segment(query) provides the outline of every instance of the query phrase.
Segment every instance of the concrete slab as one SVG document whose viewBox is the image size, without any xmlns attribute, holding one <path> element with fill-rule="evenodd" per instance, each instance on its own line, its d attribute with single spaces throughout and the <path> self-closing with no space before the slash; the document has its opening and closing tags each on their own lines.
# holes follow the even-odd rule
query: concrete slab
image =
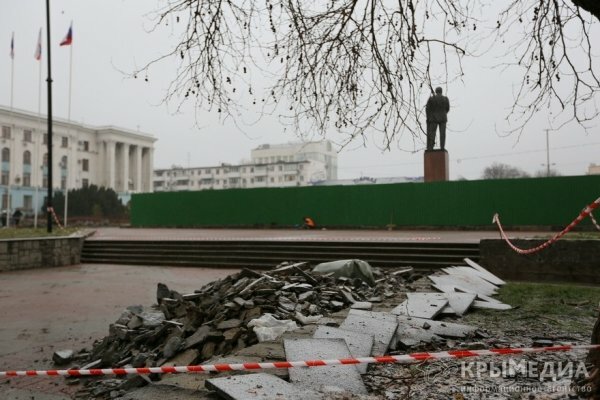
<svg viewBox="0 0 600 400">
<path fill-rule="evenodd" d="M 437 341 L 442 341 L 443 339 L 432 332 L 424 329 L 406 324 L 399 324 L 396 333 L 395 337 L 397 349 L 399 344 L 406 348 L 411 347 L 418 345 L 422 343 L 429 343 Z"/>
<path fill-rule="evenodd" d="M 444 295 L 448 300 L 448 305 L 453 313 L 461 317 L 471 306 L 475 300 L 477 295 L 472 293 L 464 293 L 454 292 L 452 293 L 445 293 Z M 445 312 L 444 310 L 441 312 Z"/>
<path fill-rule="evenodd" d="M 391 342 L 397 327 L 397 321 L 395 316 L 389 313 L 364 311 L 360 310 L 350 310 L 346 318 L 340 327 L 342 329 L 375 336 L 371 355 L 382 355 L 386 354 Z"/>
<path fill-rule="evenodd" d="M 407 293 L 407 299 L 391 311 L 392 314 L 397 315 L 404 315 L 414 317 L 432 319 L 440 313 L 449 302 L 444 294 L 436 293 Z"/>
<path fill-rule="evenodd" d="M 492 285 L 480 278 L 476 279 L 459 275 L 430 275 L 428 278 L 437 286 L 446 288 L 450 286 L 463 292 L 481 294 L 489 296 L 496 294 L 496 287 Z"/>
<path fill-rule="evenodd" d="M 471 267 L 475 269 L 480 273 L 482 277 L 487 280 L 493 284 L 500 286 L 504 285 L 507 283 L 487 270 L 477 263 L 468 258 L 465 258 L 464 261 Z"/>
<path fill-rule="evenodd" d="M 118 397 L 117 400 L 162 400 L 166 399 L 189 400 L 198 400 L 204 398 L 202 394 L 206 394 L 206 390 L 190 390 L 168 385 L 154 384 L 129 392 L 121 397 Z"/>
<path fill-rule="evenodd" d="M 354 365 L 343 366 L 338 365 L 329 367 L 303 368 L 293 368 L 289 369 L 290 382 L 294 383 L 298 386 L 307 389 L 312 389 L 324 392 L 344 390 L 354 394 L 366 394 L 367 390 L 357 369 Z M 347 344 L 343 339 L 313 339 L 284 339 L 284 346 L 287 359 L 291 361 L 304 360 L 335 359 L 351 357 Z"/>
<path fill-rule="evenodd" d="M 504 303 L 496 302 L 492 302 L 476 300 L 473 304 L 473 307 L 476 308 L 492 309 L 497 310 L 509 310 L 513 307 L 509 305 Z"/>
<path fill-rule="evenodd" d="M 426 319 L 402 316 L 398 316 L 399 327 L 406 325 L 424 330 L 436 335 L 445 337 L 456 338 L 463 338 L 471 334 L 477 330 L 477 327 L 461 324 L 453 323 L 442 321 L 437 321 Z"/>
<path fill-rule="evenodd" d="M 478 287 L 480 288 L 478 292 L 487 295 L 492 295 L 496 293 L 498 289 L 497 286 L 492 284 L 480 276 L 477 271 L 471 268 L 467 267 L 452 267 L 443 269 L 451 276 L 457 278 L 463 282 L 474 287 Z"/>
<path fill-rule="evenodd" d="M 227 377 L 206 380 L 206 388 L 215 391 L 222 398 L 230 400 L 269 399 L 292 400 L 315 400 L 324 398 L 323 396 L 311 390 L 294 385 L 272 375 L 263 373 L 255 373 L 257 374 L 238 375 Z"/>
<path fill-rule="evenodd" d="M 374 339 L 373 335 L 355 332 L 333 327 L 325 326 L 319 326 L 313 336 L 314 338 L 325 339 L 344 339 L 350 351 L 351 357 L 369 357 L 372 351 Z M 367 364 L 360 364 L 355 366 L 362 375 L 367 372 Z"/>
</svg>

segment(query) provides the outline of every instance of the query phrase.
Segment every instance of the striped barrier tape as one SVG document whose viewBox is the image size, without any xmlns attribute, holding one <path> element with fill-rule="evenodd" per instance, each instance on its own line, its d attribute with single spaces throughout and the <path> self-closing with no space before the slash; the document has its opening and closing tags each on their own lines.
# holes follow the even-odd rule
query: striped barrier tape
<svg viewBox="0 0 600 400">
<path fill-rule="evenodd" d="M 599 229 L 600 231 L 600 226 L 594 217 L 592 213 L 589 214 L 589 215 L 592 221 L 592 222 L 598 231 Z"/>
<path fill-rule="evenodd" d="M 505 348 L 482 350 L 458 350 L 430 353 L 426 352 L 401 355 L 390 355 L 386 356 L 321 360 L 269 362 L 255 363 L 220 364 L 185 366 L 173 366 L 138 368 L 79 369 L 61 370 L 48 370 L 10 371 L 0 372 L 0 377 L 39 376 L 86 376 L 119 375 L 133 374 L 138 375 L 147 374 L 218 372 L 246 370 L 277 369 L 284 369 L 300 367 L 314 367 L 340 365 L 349 365 L 379 363 L 396 363 L 407 364 L 427 361 L 447 359 L 457 359 L 487 356 L 521 355 L 531 353 L 556 352 L 568 352 L 578 350 L 585 350 L 600 349 L 600 344 L 593 345 L 567 345 L 547 347 L 521 348 Z"/>
<path fill-rule="evenodd" d="M 63 229 L 63 227 L 60 222 L 57 215 L 56 215 L 55 211 L 53 207 L 48 207 L 48 210 L 52 215 L 55 221 L 55 222 L 60 229 Z"/>
<path fill-rule="evenodd" d="M 497 224 L 502 237 L 513 250 L 520 254 L 532 254 L 546 248 L 557 241 L 563 236 L 570 231 L 585 218 L 591 215 L 592 211 L 600 206 L 600 197 L 584 208 L 578 216 L 565 228 L 560 232 L 544 243 L 536 247 L 529 249 L 522 249 L 514 245 L 507 236 L 502 227 L 498 213 L 494 215 L 492 222 Z"/>
</svg>

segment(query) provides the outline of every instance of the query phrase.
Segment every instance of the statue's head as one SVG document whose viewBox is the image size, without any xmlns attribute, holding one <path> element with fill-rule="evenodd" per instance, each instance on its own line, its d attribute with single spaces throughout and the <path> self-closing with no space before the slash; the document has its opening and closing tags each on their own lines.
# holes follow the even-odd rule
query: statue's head
<svg viewBox="0 0 600 400">
<path fill-rule="evenodd" d="M 437 94 L 441 94 L 443 93 L 443 89 L 441 87 L 437 87 L 435 90 L 436 95 Z"/>
</svg>

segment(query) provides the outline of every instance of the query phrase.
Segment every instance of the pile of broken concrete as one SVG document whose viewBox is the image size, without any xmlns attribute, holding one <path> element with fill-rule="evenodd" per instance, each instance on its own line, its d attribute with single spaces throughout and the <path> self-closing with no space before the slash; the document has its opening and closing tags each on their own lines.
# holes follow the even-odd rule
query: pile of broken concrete
<svg viewBox="0 0 600 400">
<path fill-rule="evenodd" d="M 140 367 L 293 360 L 334 359 L 386 354 L 397 350 L 406 351 L 415 346 L 451 338 L 455 339 L 478 335 L 478 328 L 437 319 L 446 316 L 461 316 L 472 306 L 504 310 L 511 307 L 491 297 L 504 282 L 470 260 L 466 260 L 468 266 L 452 267 L 426 278 L 409 268 L 386 270 L 371 268 L 361 260 L 346 260 L 344 274 L 333 268 L 312 268 L 306 263 L 285 263 L 268 272 L 259 272 L 245 269 L 222 280 L 213 282 L 192 293 L 181 294 L 160 283 L 157 290 L 157 303 L 151 307 L 130 306 L 109 329 L 109 335 L 75 356 L 80 368 L 125 367 Z M 230 376 L 136 376 L 88 380 L 78 395 L 84 398 L 145 398 L 142 391 L 139 397 L 123 397 L 133 389 L 161 379 L 184 388 L 197 390 L 201 383 L 212 393 L 226 399 L 273 398 L 274 393 L 283 398 L 328 398 L 333 393 L 368 394 L 360 374 L 367 373 L 367 365 L 311 368 L 296 368 Z M 275 326 L 260 322 L 275 321 Z M 431 292 L 432 286 L 441 292 Z"/>
</svg>

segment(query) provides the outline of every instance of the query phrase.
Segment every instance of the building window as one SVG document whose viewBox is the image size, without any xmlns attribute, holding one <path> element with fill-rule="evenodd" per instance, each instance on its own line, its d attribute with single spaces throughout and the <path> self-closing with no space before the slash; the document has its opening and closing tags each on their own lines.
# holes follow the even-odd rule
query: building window
<svg viewBox="0 0 600 400">
<path fill-rule="evenodd" d="M 270 180 L 271 183 L 274 183 L 274 177 L 271 177 Z"/>
<path fill-rule="evenodd" d="M 7 148 L 3 148 L 2 150 L 1 157 L 1 161 L 4 162 L 9 162 L 10 160 L 10 150 Z"/>
<path fill-rule="evenodd" d="M 9 183 L 9 171 L 2 171 L 0 179 L 0 184 L 4 185 L 8 185 Z"/>
<path fill-rule="evenodd" d="M 82 178 L 82 187 L 87 188 L 89 185 L 89 180 L 84 178 L 83 180 Z"/>
<path fill-rule="evenodd" d="M 5 192 L 2 196 L 2 209 L 7 209 L 8 207 L 8 194 L 6 193 Z"/>
<path fill-rule="evenodd" d="M 24 134 L 23 132 L 24 138 L 22 139 L 26 142 L 32 142 L 32 131 L 30 130 L 24 130 Z"/>
<path fill-rule="evenodd" d="M 48 178 L 46 173 L 43 177 L 42 187 L 46 188 L 48 185 Z"/>
<path fill-rule="evenodd" d="M 28 172 L 24 172 L 23 175 L 23 186 L 26 187 L 30 187 L 31 185 L 31 173 Z"/>
<path fill-rule="evenodd" d="M 89 142 L 87 141 L 83 141 L 83 151 L 84 151 L 88 152 L 89 150 Z"/>
<path fill-rule="evenodd" d="M 68 137 L 64 136 L 62 137 L 61 138 L 61 147 L 63 148 L 67 148 L 68 146 Z"/>
<path fill-rule="evenodd" d="M 31 164 L 31 152 L 29 151 L 25 151 L 23 154 L 23 164 L 26 166 L 30 166 Z"/>
<path fill-rule="evenodd" d="M 87 159 L 82 159 L 82 170 L 85 171 L 89 171 L 89 160 Z"/>
<path fill-rule="evenodd" d="M 23 208 L 28 211 L 34 210 L 33 209 L 33 201 L 32 195 L 24 195 L 23 200 Z"/>
<path fill-rule="evenodd" d="M 7 126 L 2 126 L 2 138 L 5 139 L 10 139 L 11 137 L 11 127 Z"/>
<path fill-rule="evenodd" d="M 48 155 L 46 152 L 43 156 L 43 166 L 46 166 L 47 168 L 48 162 Z"/>
<path fill-rule="evenodd" d="M 61 159 L 60 166 L 62 170 L 66 170 L 68 165 L 68 160 L 67 156 L 63 156 Z"/>
</svg>

